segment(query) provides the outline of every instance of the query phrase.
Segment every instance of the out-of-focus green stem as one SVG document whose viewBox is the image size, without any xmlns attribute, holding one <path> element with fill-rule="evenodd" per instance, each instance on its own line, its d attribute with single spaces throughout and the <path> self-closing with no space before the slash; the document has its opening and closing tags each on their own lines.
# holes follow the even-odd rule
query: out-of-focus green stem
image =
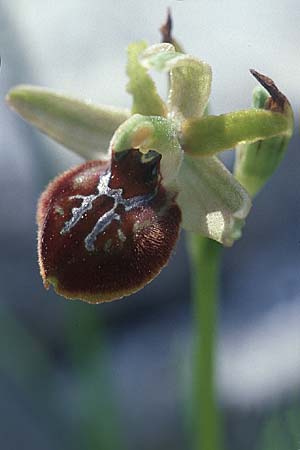
<svg viewBox="0 0 300 450">
<path fill-rule="evenodd" d="M 194 333 L 193 362 L 193 410 L 194 450 L 220 450 L 222 447 L 221 443 L 220 422 L 216 396 L 215 370 L 216 338 L 218 302 L 219 268 L 220 263 L 221 245 L 210 239 L 195 234 L 190 236 L 190 249 L 192 264 Z"/>
<path fill-rule="evenodd" d="M 105 328 L 105 323 L 92 307 L 82 303 L 72 305 L 72 316 L 70 312 L 70 305 L 67 305 L 68 313 L 68 319 L 66 323 L 66 334 L 73 377 L 76 381 L 76 394 L 70 409 L 77 411 L 77 416 L 80 418 L 74 432 L 77 436 L 78 448 L 85 448 L 91 450 L 112 450 L 121 448 L 125 450 L 126 444 L 122 439 L 121 424 L 118 418 L 117 404 L 111 379 L 109 353 Z"/>
</svg>

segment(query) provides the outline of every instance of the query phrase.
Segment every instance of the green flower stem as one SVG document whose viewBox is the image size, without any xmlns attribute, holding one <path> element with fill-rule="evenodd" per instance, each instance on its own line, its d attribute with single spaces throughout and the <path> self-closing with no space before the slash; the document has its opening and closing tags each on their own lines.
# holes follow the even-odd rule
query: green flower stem
<svg viewBox="0 0 300 450">
<path fill-rule="evenodd" d="M 193 354 L 193 410 L 194 444 L 194 450 L 221 450 L 220 418 L 217 406 L 215 376 L 216 324 L 217 326 L 219 270 L 221 250 L 222 246 L 213 240 L 194 234 L 190 238 L 190 251 L 192 264 L 193 288 L 194 343 Z"/>
</svg>

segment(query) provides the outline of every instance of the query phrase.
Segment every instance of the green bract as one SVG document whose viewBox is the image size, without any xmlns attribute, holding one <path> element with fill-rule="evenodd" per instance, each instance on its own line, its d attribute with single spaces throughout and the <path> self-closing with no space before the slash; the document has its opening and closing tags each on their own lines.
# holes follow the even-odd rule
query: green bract
<svg viewBox="0 0 300 450">
<path fill-rule="evenodd" d="M 189 55 L 175 51 L 172 44 L 159 44 L 147 48 L 144 42 L 129 45 L 127 72 L 129 78 L 128 91 L 133 96 L 132 117 L 127 111 L 103 106 L 94 106 L 89 103 L 69 98 L 44 89 L 27 86 L 15 87 L 7 96 L 8 103 L 28 121 L 57 141 L 88 159 L 109 159 L 112 153 L 134 148 L 143 153 L 153 150 L 162 155 L 160 168 L 162 185 L 176 196 L 176 201 L 182 213 L 182 227 L 204 235 L 226 245 L 230 245 L 240 237 L 243 224 L 251 206 L 250 194 L 254 194 L 271 174 L 282 157 L 293 128 L 292 112 L 287 105 L 278 107 L 274 86 L 270 89 L 272 105 L 267 108 L 260 94 L 252 109 L 215 116 L 204 116 L 211 89 L 211 69 L 208 64 Z M 170 77 L 170 88 L 166 103 L 159 97 L 154 83 L 148 73 L 148 69 L 168 72 Z M 238 156 L 235 168 L 236 175 L 243 187 L 225 167 L 216 155 L 219 151 L 238 146 Z M 258 76 L 260 82 L 266 87 Z"/>
</svg>

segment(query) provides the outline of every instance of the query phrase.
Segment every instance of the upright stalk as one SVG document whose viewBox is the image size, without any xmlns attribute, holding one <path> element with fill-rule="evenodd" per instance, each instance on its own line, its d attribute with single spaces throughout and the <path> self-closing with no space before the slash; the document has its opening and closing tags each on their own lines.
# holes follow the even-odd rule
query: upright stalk
<svg viewBox="0 0 300 450">
<path fill-rule="evenodd" d="M 221 450 L 220 421 L 217 405 L 215 376 L 216 334 L 217 325 L 219 272 L 221 250 L 222 246 L 213 240 L 196 235 L 190 235 L 190 249 L 192 265 L 192 282 L 194 333 L 193 364 L 193 410 L 194 444 L 194 450 Z"/>
</svg>

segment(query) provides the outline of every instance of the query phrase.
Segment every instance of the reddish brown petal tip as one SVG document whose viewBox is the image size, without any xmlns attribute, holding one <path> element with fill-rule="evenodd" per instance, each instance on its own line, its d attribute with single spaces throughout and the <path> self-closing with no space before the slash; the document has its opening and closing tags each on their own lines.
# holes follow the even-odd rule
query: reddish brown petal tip
<svg viewBox="0 0 300 450">
<path fill-rule="evenodd" d="M 151 161 L 141 162 L 142 156 L 137 150 L 129 150 L 113 158 L 111 166 L 100 161 L 87 162 L 57 177 L 48 187 L 40 199 L 37 216 L 38 226 L 38 249 L 41 274 L 46 288 L 52 284 L 56 292 L 68 298 L 80 299 L 92 303 L 98 303 L 117 299 L 137 291 L 154 278 L 167 263 L 177 239 L 181 218 L 180 210 L 175 202 L 174 197 L 161 186 L 159 172 L 159 160 L 155 156 Z"/>
</svg>

